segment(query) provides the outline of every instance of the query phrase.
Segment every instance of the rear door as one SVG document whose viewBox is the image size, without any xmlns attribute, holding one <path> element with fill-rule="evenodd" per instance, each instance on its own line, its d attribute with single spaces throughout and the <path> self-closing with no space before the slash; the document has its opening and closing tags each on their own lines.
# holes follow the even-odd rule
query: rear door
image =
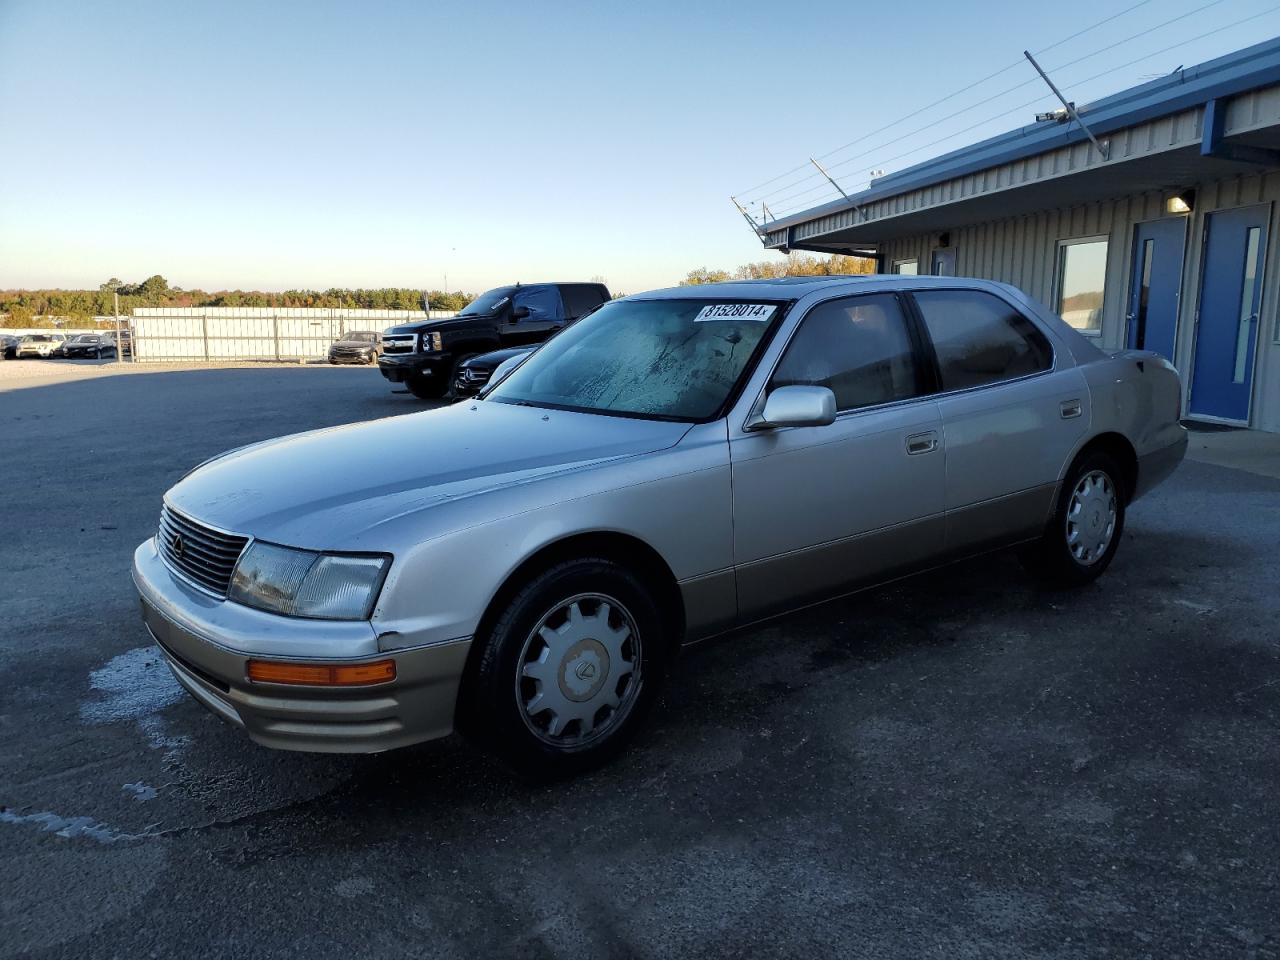
<svg viewBox="0 0 1280 960">
<path fill-rule="evenodd" d="M 913 299 L 935 355 L 940 388 L 938 397 L 946 465 L 946 540 L 948 550 L 963 552 L 1037 535 L 1048 519 L 1061 467 L 1089 426 L 1089 394 L 1082 374 L 1074 367 L 1058 370 L 1049 339 L 1011 303 L 988 291 L 955 288 L 915 292 Z"/>
<path fill-rule="evenodd" d="M 766 389 L 795 384 L 828 386 L 835 394 L 839 412 L 834 423 L 824 426 L 766 429 L 731 436 L 735 561 L 740 615 L 745 621 L 839 592 L 916 565 L 941 551 L 943 543 L 944 465 L 938 406 L 928 394 L 932 387 L 923 345 L 898 296 L 885 292 L 829 300 L 815 305 L 803 319 L 774 370 Z"/>
</svg>

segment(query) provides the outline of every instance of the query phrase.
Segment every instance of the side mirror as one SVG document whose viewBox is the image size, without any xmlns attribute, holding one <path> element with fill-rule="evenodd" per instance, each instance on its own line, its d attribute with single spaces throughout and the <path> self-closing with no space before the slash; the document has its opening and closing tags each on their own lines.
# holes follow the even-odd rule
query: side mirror
<svg viewBox="0 0 1280 960">
<path fill-rule="evenodd" d="M 527 319 L 530 315 L 529 307 L 525 306 L 517 306 L 512 309 L 511 318 L 511 322 L 516 322 L 523 319 Z"/>
<path fill-rule="evenodd" d="M 834 422 L 836 415 L 836 403 L 834 394 L 829 388 L 820 386 L 791 385 L 776 388 L 768 395 L 761 418 L 754 426 L 760 428 L 823 426 Z"/>
</svg>

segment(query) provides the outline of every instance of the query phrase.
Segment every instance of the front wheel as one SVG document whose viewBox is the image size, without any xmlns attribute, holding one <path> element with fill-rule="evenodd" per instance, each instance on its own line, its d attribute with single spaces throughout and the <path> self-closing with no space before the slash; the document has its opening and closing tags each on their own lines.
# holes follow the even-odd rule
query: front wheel
<svg viewBox="0 0 1280 960">
<path fill-rule="evenodd" d="M 1109 566 L 1119 545 L 1123 531 L 1126 507 L 1120 471 L 1115 462 L 1103 452 L 1091 452 L 1082 456 L 1073 465 L 1063 483 L 1054 515 L 1040 540 L 1023 549 L 1021 559 L 1028 570 L 1051 585 L 1066 587 L 1080 586 L 1096 580 Z"/>
<path fill-rule="evenodd" d="M 447 377 L 429 376 L 424 376 L 420 374 L 414 374 L 405 381 L 405 385 L 413 395 L 419 399 L 430 400 L 443 398 L 448 389 L 449 381 Z"/>
<path fill-rule="evenodd" d="M 586 558 L 559 563 L 531 579 L 509 602 L 485 637 L 476 637 L 482 646 L 464 704 L 466 727 L 525 774 L 546 777 L 564 776 L 587 770 L 617 755 L 634 734 L 654 700 L 664 675 L 665 653 L 670 644 L 658 606 L 647 586 L 626 568 L 604 558 Z"/>
</svg>

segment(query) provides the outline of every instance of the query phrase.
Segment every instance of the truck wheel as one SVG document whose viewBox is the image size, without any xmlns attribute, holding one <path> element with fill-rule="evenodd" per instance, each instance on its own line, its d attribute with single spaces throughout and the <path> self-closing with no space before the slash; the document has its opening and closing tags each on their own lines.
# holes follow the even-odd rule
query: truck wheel
<svg viewBox="0 0 1280 960">
<path fill-rule="evenodd" d="M 449 388 L 449 377 L 426 377 L 416 374 L 405 380 L 405 385 L 414 396 L 420 399 L 427 400 L 441 399 Z"/>
<path fill-rule="evenodd" d="M 1096 580 L 1108 567 L 1118 548 L 1123 531 L 1126 505 L 1120 479 L 1122 475 L 1115 462 L 1103 452 L 1087 452 L 1072 465 L 1064 481 L 1054 514 L 1041 539 L 1023 548 L 1019 558 L 1031 573 L 1052 586 L 1063 587 L 1081 586 Z"/>
<path fill-rule="evenodd" d="M 475 640 L 483 645 L 463 705 L 469 730 L 521 771 L 540 778 L 576 774 L 611 759 L 624 748 L 653 704 L 664 675 L 665 652 L 670 645 L 657 604 L 647 586 L 626 568 L 604 558 L 583 558 L 559 563 L 532 578 L 508 603 L 486 635 Z"/>
</svg>

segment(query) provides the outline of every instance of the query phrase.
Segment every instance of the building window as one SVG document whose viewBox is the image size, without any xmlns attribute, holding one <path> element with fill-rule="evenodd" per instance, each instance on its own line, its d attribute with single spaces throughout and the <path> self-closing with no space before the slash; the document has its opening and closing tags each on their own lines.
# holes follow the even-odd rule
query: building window
<svg viewBox="0 0 1280 960">
<path fill-rule="evenodd" d="M 918 275 L 918 260 L 914 258 L 894 261 L 892 273 L 904 275 Z"/>
<path fill-rule="evenodd" d="M 1105 236 L 1059 241 L 1057 272 L 1057 310 L 1065 322 L 1084 333 L 1097 334 L 1101 332 L 1108 246 Z"/>
</svg>

